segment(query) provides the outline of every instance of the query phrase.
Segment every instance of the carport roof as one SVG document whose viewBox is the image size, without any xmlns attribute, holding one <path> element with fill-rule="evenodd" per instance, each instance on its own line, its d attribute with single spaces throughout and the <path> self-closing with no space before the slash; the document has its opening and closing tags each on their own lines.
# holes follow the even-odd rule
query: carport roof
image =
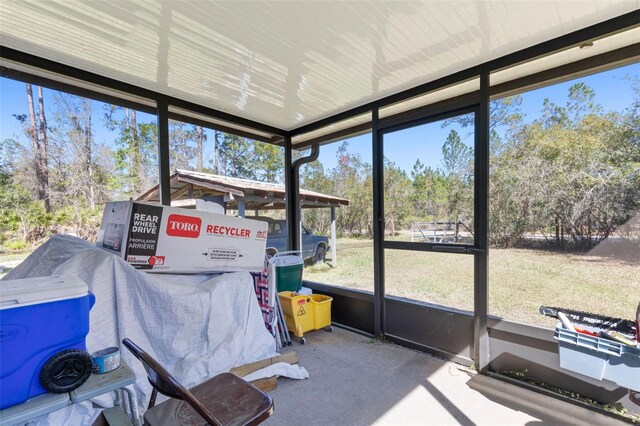
<svg viewBox="0 0 640 426">
<path fill-rule="evenodd" d="M 225 2 L 132 0 L 81 2 L 57 0 L 53 1 L 0 1 L 0 39 L 3 46 L 112 79 L 269 126 L 274 130 L 288 131 L 526 48 L 639 9 L 640 0 L 603 0 L 578 2 L 559 0 L 520 2 L 508 0 L 482 1 L 307 1 L 291 2 L 271 1 Z M 637 33 L 625 44 L 638 43 Z"/>
<path fill-rule="evenodd" d="M 195 206 L 195 198 L 214 195 L 221 195 L 225 197 L 225 205 L 231 209 L 237 209 L 239 200 L 243 201 L 246 209 L 272 210 L 285 208 L 286 193 L 285 185 L 237 178 L 187 170 L 177 169 L 170 175 L 171 195 L 172 205 L 187 207 Z M 301 188 L 299 192 L 300 196 L 300 204 L 303 208 L 336 207 L 349 205 L 349 200 L 342 198 L 307 190 Z M 138 201 L 151 202 L 159 202 L 159 186 L 156 185 L 137 198 Z"/>
</svg>

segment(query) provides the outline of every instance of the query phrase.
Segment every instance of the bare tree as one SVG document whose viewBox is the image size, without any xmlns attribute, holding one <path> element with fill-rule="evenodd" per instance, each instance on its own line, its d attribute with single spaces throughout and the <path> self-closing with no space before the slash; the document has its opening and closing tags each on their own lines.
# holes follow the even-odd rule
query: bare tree
<svg viewBox="0 0 640 426">
<path fill-rule="evenodd" d="M 198 152 L 198 147 L 194 147 L 194 142 L 201 146 L 201 142 L 198 140 L 197 127 L 180 121 L 169 120 L 169 140 L 170 164 L 172 169 L 187 169 L 192 168 L 191 164 L 194 157 L 202 155 Z"/>
<path fill-rule="evenodd" d="M 213 169 L 213 173 L 216 174 L 221 174 L 220 170 L 219 157 L 219 137 L 223 137 L 224 139 L 224 133 L 216 130 L 214 132 L 214 148 Z"/>
<path fill-rule="evenodd" d="M 46 122 L 44 107 L 43 92 L 40 86 L 38 90 L 39 102 L 39 118 L 40 122 L 38 126 L 34 104 L 32 88 L 31 84 L 26 84 L 27 100 L 29 113 L 30 123 L 27 133 L 31 137 L 34 157 L 34 162 L 37 181 L 37 187 L 38 199 L 44 201 L 44 205 L 47 212 L 51 211 L 49 195 L 47 147 Z"/>
<path fill-rule="evenodd" d="M 87 201 L 91 209 L 95 208 L 100 190 L 97 186 L 96 168 L 97 166 L 94 160 L 94 145 L 92 127 L 92 107 L 91 100 L 86 98 L 80 98 L 70 95 L 58 93 L 54 97 L 57 108 L 53 116 L 57 124 L 53 129 L 53 141 L 57 137 L 67 158 L 64 165 L 65 173 L 69 175 L 64 179 L 67 192 L 75 198 L 79 197 Z"/>
<path fill-rule="evenodd" d="M 203 143 L 205 139 L 205 134 L 204 136 L 203 128 L 200 126 L 196 126 L 197 136 L 197 152 L 198 158 L 197 169 L 198 173 L 203 171 Z"/>
<path fill-rule="evenodd" d="M 144 191 L 142 169 L 142 158 L 140 146 L 140 142 L 138 136 L 137 127 L 136 110 L 130 110 L 130 127 L 133 156 L 133 163 L 134 193 L 138 194 Z"/>
<path fill-rule="evenodd" d="M 92 152 L 92 135 L 91 112 L 91 100 L 84 97 L 83 102 L 84 128 L 84 155 L 83 162 L 85 166 L 85 171 L 88 178 L 89 203 L 92 210 L 95 208 L 96 200 Z"/>
<path fill-rule="evenodd" d="M 122 196 L 132 197 L 143 192 L 149 184 L 157 179 L 157 122 L 138 122 L 137 112 L 131 109 L 110 105 L 105 116 L 107 128 L 112 131 L 118 131 L 119 135 L 115 141 L 116 150 L 113 157 L 115 161 L 113 178 L 118 182 L 118 187 L 123 192 Z M 119 114 L 120 110 L 124 113 L 124 118 Z"/>
</svg>

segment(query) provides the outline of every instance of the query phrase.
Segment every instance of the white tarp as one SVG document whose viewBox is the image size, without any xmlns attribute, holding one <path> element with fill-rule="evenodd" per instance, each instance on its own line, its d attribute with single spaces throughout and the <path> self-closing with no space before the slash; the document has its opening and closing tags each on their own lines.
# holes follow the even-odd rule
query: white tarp
<svg viewBox="0 0 640 426">
<path fill-rule="evenodd" d="M 123 338 L 128 337 L 155 358 L 186 387 L 194 386 L 208 378 L 237 366 L 277 355 L 273 336 L 266 330 L 253 288 L 253 279 L 248 272 L 229 273 L 214 275 L 155 275 L 137 271 L 122 259 L 78 238 L 55 235 L 3 279 L 14 279 L 55 275 L 74 275 L 85 281 L 97 299 L 90 315 L 90 331 L 86 340 L 89 353 L 111 346 L 120 346 L 122 359 L 133 369 L 137 376 L 135 387 L 141 412 L 146 408 L 152 390 L 141 364 L 120 343 Z M 92 408 L 91 402 L 84 402 L 38 419 L 37 424 L 75 425 L 92 423 L 101 410 Z M 101 406 L 112 406 L 112 394 L 92 400 Z"/>
</svg>

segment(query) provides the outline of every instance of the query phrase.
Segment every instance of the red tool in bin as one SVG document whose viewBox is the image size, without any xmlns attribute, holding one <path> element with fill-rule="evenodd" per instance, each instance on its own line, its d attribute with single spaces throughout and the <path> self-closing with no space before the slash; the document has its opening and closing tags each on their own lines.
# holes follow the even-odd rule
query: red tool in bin
<svg viewBox="0 0 640 426">
<path fill-rule="evenodd" d="M 571 322 L 590 326 L 602 329 L 615 331 L 637 339 L 638 333 L 638 321 L 636 321 L 608 316 L 569 309 L 553 307 L 540 306 L 540 314 L 559 319 L 558 312 L 564 313 Z"/>
</svg>

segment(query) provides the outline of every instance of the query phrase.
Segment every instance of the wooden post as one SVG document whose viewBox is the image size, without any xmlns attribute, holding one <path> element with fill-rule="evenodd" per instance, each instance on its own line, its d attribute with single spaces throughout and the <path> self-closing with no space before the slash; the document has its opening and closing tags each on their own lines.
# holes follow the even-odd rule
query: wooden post
<svg viewBox="0 0 640 426">
<path fill-rule="evenodd" d="M 238 216 L 244 218 L 245 216 L 245 206 L 244 199 L 240 198 L 238 200 Z"/>
<path fill-rule="evenodd" d="M 336 211 L 335 206 L 331 206 L 331 239 L 332 261 L 332 265 L 333 267 L 337 266 L 337 260 L 336 237 Z"/>
</svg>

